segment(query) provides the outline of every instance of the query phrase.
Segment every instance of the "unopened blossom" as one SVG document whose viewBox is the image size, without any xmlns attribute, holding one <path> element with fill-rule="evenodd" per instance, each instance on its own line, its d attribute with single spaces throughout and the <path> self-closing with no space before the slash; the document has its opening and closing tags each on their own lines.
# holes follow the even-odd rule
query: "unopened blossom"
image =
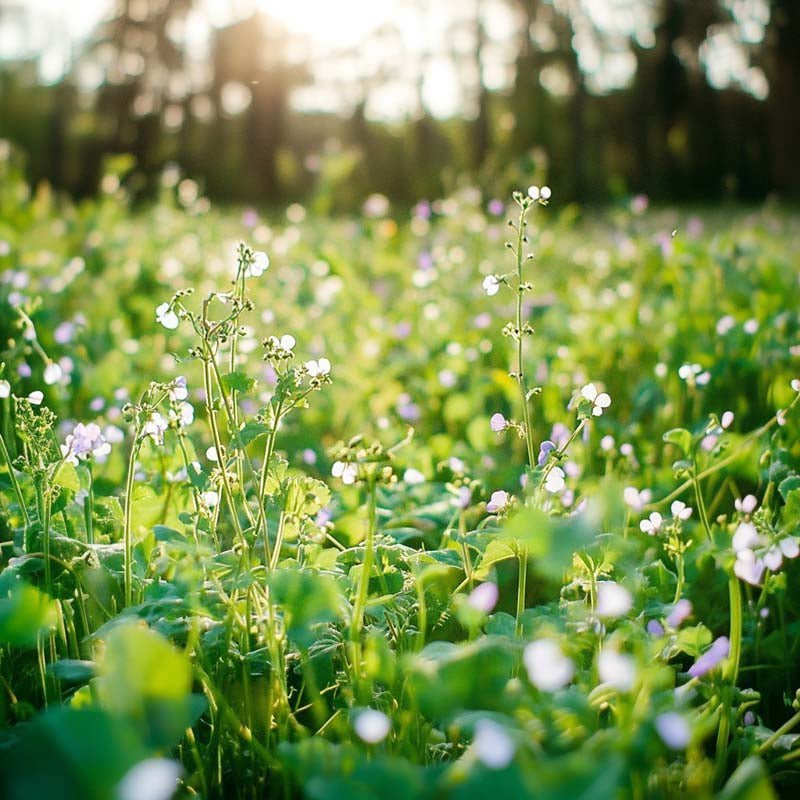
<svg viewBox="0 0 800 800">
<path fill-rule="evenodd" d="M 564 654 L 559 643 L 553 639 L 541 638 L 526 645 L 523 654 L 523 661 L 530 681 L 539 691 L 553 692 L 563 688 L 572 680 L 575 670 L 572 660 Z"/>
<path fill-rule="evenodd" d="M 467 604 L 472 608 L 482 612 L 488 615 L 495 607 L 499 598 L 499 590 L 497 584 L 487 581 L 475 587 L 467 597 Z"/>
<path fill-rule="evenodd" d="M 51 362 L 44 369 L 43 377 L 45 384 L 50 385 L 58 383 L 63 376 L 63 371 L 59 363 Z"/>
<path fill-rule="evenodd" d="M 159 305 L 156 309 L 156 319 L 162 326 L 169 330 L 173 330 L 177 328 L 179 324 L 179 319 L 177 315 L 171 308 L 171 304 L 166 302 Z"/>
<path fill-rule="evenodd" d="M 491 720 L 483 719 L 476 722 L 473 743 L 474 750 L 478 759 L 482 764 L 490 769 L 502 769 L 508 766 L 514 758 L 516 747 L 515 742 L 503 727 Z"/>
<path fill-rule="evenodd" d="M 790 384 L 791 388 L 796 392 L 800 393 L 800 379 L 793 379 Z"/>
<path fill-rule="evenodd" d="M 331 364 L 329 360 L 323 357 L 317 360 L 310 360 L 304 363 L 305 369 L 312 378 L 316 378 L 325 376 L 329 374 L 331 369 Z"/>
<path fill-rule="evenodd" d="M 691 729 L 685 717 L 677 712 L 665 712 L 656 717 L 654 724 L 659 736 L 668 747 L 674 750 L 682 750 L 687 747 L 691 739 Z"/>
<path fill-rule="evenodd" d="M 8 380 L 2 379 L 0 382 L 0 398 L 8 398 L 11 393 L 11 386 Z"/>
<path fill-rule="evenodd" d="M 762 577 L 766 567 L 764 560 L 756 557 L 755 553 L 750 548 L 745 548 L 738 551 L 736 559 L 734 563 L 734 571 L 735 575 L 749 584 L 757 586 L 761 584 Z"/>
<path fill-rule="evenodd" d="M 666 619 L 667 624 L 672 628 L 677 628 L 692 614 L 693 608 L 689 600 L 684 598 L 677 601 L 672 610 Z"/>
<path fill-rule="evenodd" d="M 725 411 L 722 415 L 720 420 L 720 424 L 723 429 L 727 429 L 731 426 L 734 421 L 735 417 L 733 411 Z"/>
<path fill-rule="evenodd" d="M 508 426 L 508 422 L 504 416 L 500 413 L 494 413 L 490 419 L 490 427 L 492 431 L 498 433 L 504 431 Z"/>
<path fill-rule="evenodd" d="M 384 740 L 388 735 L 391 729 L 391 721 L 387 715 L 375 709 L 366 709 L 356 714 L 353 724 L 356 733 L 361 740 L 369 744 L 377 744 Z"/>
<path fill-rule="evenodd" d="M 688 674 L 692 677 L 701 677 L 709 672 L 728 656 L 730 649 L 730 643 L 727 637 L 721 636 L 714 641 L 708 650 L 699 657 L 688 671 Z"/>
<path fill-rule="evenodd" d="M 486 506 L 487 511 L 491 513 L 502 511 L 509 505 L 511 498 L 507 492 L 503 490 L 498 490 L 493 492 Z"/>
<path fill-rule="evenodd" d="M 735 509 L 741 513 L 748 515 L 753 513 L 758 504 L 757 498 L 753 494 L 749 494 L 741 499 L 737 498 L 735 501 Z"/>
<path fill-rule="evenodd" d="M 635 686 L 637 675 L 636 663 L 632 656 L 625 654 L 613 649 L 609 648 L 601 651 L 597 659 L 598 674 L 601 682 L 623 692 L 629 691 Z"/>
<path fill-rule="evenodd" d="M 615 581 L 599 581 L 597 585 L 597 604 L 596 611 L 599 616 L 605 618 L 615 618 L 623 616 L 629 612 L 633 605 L 633 597 L 627 589 Z"/>
<path fill-rule="evenodd" d="M 681 501 L 677 500 L 671 504 L 671 513 L 674 519 L 684 521 L 688 520 L 692 516 L 693 509 Z"/>
<path fill-rule="evenodd" d="M 259 277 L 270 267 L 270 260 L 267 254 L 261 251 L 256 251 L 253 255 L 253 260 L 247 267 L 244 274 L 248 277 Z"/>
<path fill-rule="evenodd" d="M 549 186 L 544 186 L 540 187 L 536 185 L 530 185 L 527 192 L 529 197 L 533 200 L 542 200 L 546 201 L 550 199 L 551 195 L 551 190 Z"/>
<path fill-rule="evenodd" d="M 565 471 L 559 467 L 555 467 L 551 469 L 544 482 L 544 488 L 547 492 L 555 494 L 561 492 L 565 486 Z"/>
<path fill-rule="evenodd" d="M 201 493 L 200 498 L 204 505 L 210 508 L 214 508 L 219 502 L 219 493 L 215 491 L 209 490 Z"/>
<path fill-rule="evenodd" d="M 500 288 L 502 281 L 495 275 L 487 275 L 482 282 L 482 287 L 488 296 L 493 296 L 497 294 Z"/>
<path fill-rule="evenodd" d="M 341 479 L 344 484 L 351 485 L 356 482 L 358 474 L 356 465 L 349 462 L 337 461 L 332 466 L 332 475 Z"/>
<path fill-rule="evenodd" d="M 641 521 L 639 525 L 641 531 L 652 536 L 657 535 L 662 529 L 663 523 L 664 521 L 662 515 L 658 512 L 652 512 L 649 516 L 649 518 Z"/>
<path fill-rule="evenodd" d="M 601 416 L 604 410 L 611 405 L 611 399 L 608 393 L 604 392 L 599 393 L 595 383 L 588 383 L 581 390 L 581 396 L 592 404 L 592 412 L 593 416 Z"/>
</svg>

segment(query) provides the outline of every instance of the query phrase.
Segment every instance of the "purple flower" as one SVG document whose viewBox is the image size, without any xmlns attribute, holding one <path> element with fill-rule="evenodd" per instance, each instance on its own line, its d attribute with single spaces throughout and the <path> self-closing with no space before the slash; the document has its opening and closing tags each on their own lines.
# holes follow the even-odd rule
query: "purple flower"
<svg viewBox="0 0 800 800">
<path fill-rule="evenodd" d="M 501 199 L 494 198 L 489 201 L 487 208 L 489 214 L 493 216 L 500 216 L 504 213 L 505 209 L 505 205 Z"/>
<path fill-rule="evenodd" d="M 550 452 L 556 449 L 556 445 L 551 440 L 546 440 L 541 443 L 537 461 L 538 466 L 542 467 L 546 462 Z"/>
<path fill-rule="evenodd" d="M 708 650 L 697 659 L 693 666 L 689 669 L 688 674 L 693 678 L 703 676 L 709 672 L 728 656 L 730 649 L 729 639 L 723 636 L 716 639 Z"/>
<path fill-rule="evenodd" d="M 690 601 L 686 599 L 680 599 L 675 605 L 666 620 L 667 623 L 670 627 L 675 628 L 679 627 L 692 613 L 692 605 Z"/>
<path fill-rule="evenodd" d="M 490 426 L 492 431 L 496 433 L 504 431 L 508 426 L 508 422 L 501 413 L 494 413 L 490 419 Z"/>
<path fill-rule="evenodd" d="M 650 620 L 647 624 L 646 629 L 649 634 L 653 636 L 664 636 L 664 629 L 660 622 L 656 620 Z"/>
</svg>

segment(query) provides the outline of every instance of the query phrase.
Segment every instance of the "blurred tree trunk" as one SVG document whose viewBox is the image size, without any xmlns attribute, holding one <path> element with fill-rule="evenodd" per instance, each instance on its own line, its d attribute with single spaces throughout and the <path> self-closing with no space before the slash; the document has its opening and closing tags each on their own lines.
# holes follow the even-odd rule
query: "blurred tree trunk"
<svg viewBox="0 0 800 800">
<path fill-rule="evenodd" d="M 800 103 L 800 2 L 796 0 L 774 0 L 771 4 L 771 19 L 767 33 L 768 59 L 767 74 L 770 85 L 769 108 L 769 122 L 771 158 L 770 170 L 773 188 L 782 193 L 793 194 L 796 198 L 800 193 Z"/>
</svg>

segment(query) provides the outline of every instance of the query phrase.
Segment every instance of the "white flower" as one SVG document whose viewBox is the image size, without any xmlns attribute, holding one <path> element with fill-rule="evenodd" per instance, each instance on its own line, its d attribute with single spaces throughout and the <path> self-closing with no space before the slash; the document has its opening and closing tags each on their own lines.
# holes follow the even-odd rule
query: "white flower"
<svg viewBox="0 0 800 800">
<path fill-rule="evenodd" d="M 154 757 L 143 760 L 130 769 L 124 776 L 117 787 L 116 800 L 169 800 L 174 794 L 177 788 L 178 781 L 183 771 L 182 767 L 177 761 Z"/>
<path fill-rule="evenodd" d="M 601 416 L 604 409 L 608 408 L 611 404 L 611 397 L 605 392 L 599 393 L 594 383 L 590 383 L 581 388 L 581 396 L 592 404 L 592 414 L 595 416 Z"/>
<path fill-rule="evenodd" d="M 171 304 L 166 302 L 159 305 L 156 309 L 156 320 L 167 329 L 172 330 L 176 329 L 179 324 L 179 319 L 176 313 L 171 308 Z"/>
<path fill-rule="evenodd" d="M 755 496 L 750 494 L 743 498 L 735 500 L 735 507 L 738 512 L 745 514 L 751 514 L 756 509 L 758 502 Z"/>
<path fill-rule="evenodd" d="M 559 644 L 555 640 L 542 638 L 530 643 L 524 648 L 523 661 L 529 678 L 532 684 L 541 691 L 554 692 L 566 686 L 572 679 L 575 670 L 573 662 L 563 652 Z"/>
<path fill-rule="evenodd" d="M 403 480 L 410 485 L 417 485 L 425 482 L 425 476 L 418 470 L 414 468 L 409 468 L 404 473 Z"/>
<path fill-rule="evenodd" d="M 676 712 L 666 712 L 659 715 L 655 720 L 655 726 L 659 736 L 668 747 L 674 750 L 681 750 L 686 748 L 691 739 L 691 729 L 686 719 L 680 714 Z"/>
<path fill-rule="evenodd" d="M 534 200 L 538 200 L 541 194 L 541 191 L 539 187 L 535 185 L 531 185 L 528 189 L 528 196 Z"/>
<path fill-rule="evenodd" d="M 192 424 L 194 420 L 194 408 L 189 402 L 182 402 L 175 408 L 169 411 L 170 420 L 176 422 L 178 427 L 185 428 Z"/>
<path fill-rule="evenodd" d="M 612 649 L 605 649 L 598 655 L 597 664 L 600 681 L 620 691 L 630 691 L 636 683 L 636 677 L 637 673 L 635 661 L 632 657 Z"/>
<path fill-rule="evenodd" d="M 766 567 L 773 572 L 779 571 L 783 561 L 783 555 L 780 548 L 776 546 L 772 546 L 763 556 L 763 562 Z"/>
<path fill-rule="evenodd" d="M 356 714 L 353 725 L 356 733 L 359 737 L 363 741 L 369 744 L 376 744 L 384 740 L 388 735 L 391 729 L 391 721 L 387 715 L 375 709 L 366 709 Z"/>
<path fill-rule="evenodd" d="M 709 382 L 711 377 L 710 372 L 704 371 L 701 365 L 696 363 L 691 364 L 685 363 L 678 370 L 679 377 L 691 386 L 696 385 L 704 386 Z"/>
<path fill-rule="evenodd" d="M 783 554 L 786 558 L 793 559 L 800 555 L 800 545 L 799 547 L 796 537 L 788 536 L 779 541 L 778 544 Z"/>
<path fill-rule="evenodd" d="M 660 532 L 663 524 L 663 516 L 658 512 L 652 512 L 648 519 L 641 521 L 639 525 L 641 531 L 651 536 L 656 535 Z"/>
<path fill-rule="evenodd" d="M 737 528 L 732 539 L 732 544 L 734 551 L 738 553 L 744 550 L 753 548 L 758 545 L 760 540 L 756 527 L 750 522 L 741 522 Z"/>
<path fill-rule="evenodd" d="M 540 195 L 541 199 L 545 200 L 549 200 L 552 194 L 551 189 L 549 186 L 546 185 L 541 187 L 540 191 Z"/>
<path fill-rule="evenodd" d="M 172 383 L 169 392 L 170 400 L 174 402 L 183 401 L 188 398 L 188 391 L 186 378 L 183 376 L 178 376 Z"/>
<path fill-rule="evenodd" d="M 499 596 L 499 592 L 497 584 L 490 582 L 485 582 L 474 588 L 467 598 L 467 604 L 471 607 L 488 615 L 496 606 Z"/>
<path fill-rule="evenodd" d="M 200 498 L 204 505 L 205 505 L 209 508 L 214 508 L 219 502 L 219 494 L 215 491 L 209 490 L 201 493 Z"/>
<path fill-rule="evenodd" d="M 490 419 L 490 427 L 493 432 L 498 433 L 504 431 L 508 426 L 508 422 L 501 413 L 494 413 Z"/>
<path fill-rule="evenodd" d="M 28 402 L 33 405 L 41 405 L 44 398 L 43 392 L 36 390 L 32 392 L 27 396 Z"/>
<path fill-rule="evenodd" d="M 344 484 L 349 485 L 354 484 L 358 478 L 358 473 L 356 465 L 348 462 L 336 461 L 332 466 L 332 475 L 341 479 Z"/>
<path fill-rule="evenodd" d="M 47 385 L 52 385 L 60 381 L 63 375 L 62 368 L 56 362 L 51 362 L 45 367 L 43 375 L 44 381 Z"/>
<path fill-rule="evenodd" d="M 498 490 L 493 492 L 486 506 L 487 511 L 494 513 L 504 510 L 510 502 L 510 496 L 505 490 Z"/>
<path fill-rule="evenodd" d="M 159 445 L 163 445 L 163 435 L 168 427 L 168 422 L 159 412 L 153 412 L 150 418 L 145 424 L 142 429 L 143 435 L 150 436 L 155 444 Z"/>
<path fill-rule="evenodd" d="M 482 283 L 482 287 L 488 296 L 493 296 L 497 294 L 502 282 L 496 275 L 490 275 L 485 277 Z"/>
<path fill-rule="evenodd" d="M 276 351 L 280 351 L 287 356 L 293 355 L 292 351 L 296 343 L 295 337 L 290 334 L 284 334 L 279 338 L 275 336 L 270 336 L 268 341 Z"/>
<path fill-rule="evenodd" d="M 559 467 L 554 467 L 549 473 L 544 483 L 545 490 L 551 493 L 557 493 L 563 490 L 565 485 L 565 475 L 564 470 Z"/>
<path fill-rule="evenodd" d="M 305 368 L 309 375 L 313 378 L 324 376 L 330 374 L 331 366 L 329 359 L 323 357 L 318 360 L 310 360 L 305 363 Z"/>
<path fill-rule="evenodd" d="M 626 487 L 623 492 L 623 498 L 625 503 L 635 512 L 640 512 L 644 506 L 651 498 L 651 494 L 650 490 L 646 489 L 640 492 L 634 487 Z"/>
<path fill-rule="evenodd" d="M 0 382 L 0 398 L 8 398 L 11 393 L 11 386 L 8 380 L 2 379 Z"/>
<path fill-rule="evenodd" d="M 624 616 L 633 607 L 633 597 L 627 589 L 615 581 L 599 581 L 597 585 L 597 606 L 596 611 L 599 617 L 613 618 Z"/>
<path fill-rule="evenodd" d="M 793 379 L 790 385 L 792 389 L 796 392 L 800 393 L 800 379 Z"/>
<path fill-rule="evenodd" d="M 256 251 L 253 256 L 253 261 L 248 266 L 245 271 L 245 275 L 248 277 L 259 277 L 270 267 L 270 260 L 267 254 L 261 251 Z"/>
<path fill-rule="evenodd" d="M 513 760 L 516 750 L 516 746 L 513 740 L 502 726 L 488 719 L 483 719 L 476 722 L 473 746 L 478 760 L 490 769 L 503 769 Z"/>
<path fill-rule="evenodd" d="M 216 447 L 212 446 L 206 449 L 206 456 L 209 461 L 215 462 L 219 462 L 219 457 Z"/>
<path fill-rule="evenodd" d="M 684 521 L 688 520 L 692 516 L 693 509 L 681 501 L 677 500 L 671 504 L 671 513 L 674 519 Z"/>
<path fill-rule="evenodd" d="M 742 580 L 752 585 L 760 585 L 765 568 L 765 564 L 761 559 L 757 559 L 752 550 L 748 549 L 741 549 L 737 554 L 737 558 L 734 564 L 734 573 Z"/>
</svg>

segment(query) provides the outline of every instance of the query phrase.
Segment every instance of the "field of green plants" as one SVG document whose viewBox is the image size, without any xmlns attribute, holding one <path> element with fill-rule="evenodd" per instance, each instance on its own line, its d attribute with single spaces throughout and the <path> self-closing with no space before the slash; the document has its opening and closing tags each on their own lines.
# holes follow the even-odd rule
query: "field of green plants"
<svg viewBox="0 0 800 800">
<path fill-rule="evenodd" d="M 195 183 L 168 169 L 157 202 L 135 207 L 112 164 L 100 199 L 76 205 L 24 183 L 16 156 L 4 147 L 0 161 L 0 796 L 9 800 L 167 800 L 171 798 L 540 798 L 550 800 L 696 797 L 753 800 L 796 795 L 800 781 L 800 441 L 800 215 L 780 208 L 653 209 L 639 196 L 599 213 L 565 205 L 534 175 L 512 197 L 492 198 L 471 187 L 403 211 L 372 195 L 359 217 L 334 219 L 295 204 L 279 214 L 214 209 Z"/>
</svg>

